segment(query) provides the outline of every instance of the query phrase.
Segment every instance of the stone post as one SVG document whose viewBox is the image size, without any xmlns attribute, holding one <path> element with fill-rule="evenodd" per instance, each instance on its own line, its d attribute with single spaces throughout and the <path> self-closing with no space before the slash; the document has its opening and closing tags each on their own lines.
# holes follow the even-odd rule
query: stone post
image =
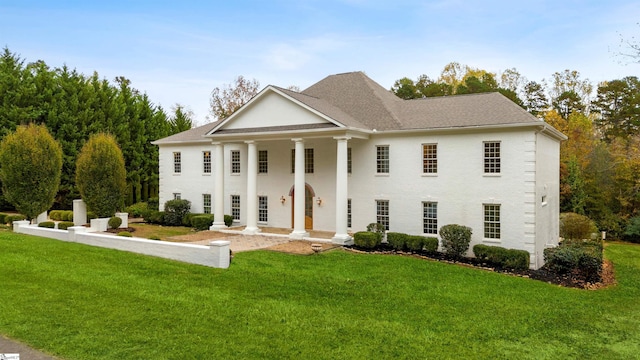
<svg viewBox="0 0 640 360">
<path fill-rule="evenodd" d="M 120 224 L 119 228 L 128 228 L 128 213 L 121 212 L 117 212 L 116 214 L 115 212 L 115 216 L 120 218 L 122 221 L 121 226 Z"/>
<path fill-rule="evenodd" d="M 35 223 L 38 224 L 40 223 L 48 220 L 48 216 L 47 211 L 44 211 L 44 212 L 38 215 L 35 220 Z"/>
<path fill-rule="evenodd" d="M 82 199 L 75 199 L 77 200 L 73 200 L 73 222 L 75 226 L 85 225 L 87 222 L 87 214 L 86 205 L 83 201 Z"/>
<path fill-rule="evenodd" d="M 213 262 L 213 267 L 220 268 L 228 268 L 230 264 L 230 241 L 222 240 L 217 240 L 215 241 L 211 241 L 209 244 L 214 261 Z"/>
</svg>

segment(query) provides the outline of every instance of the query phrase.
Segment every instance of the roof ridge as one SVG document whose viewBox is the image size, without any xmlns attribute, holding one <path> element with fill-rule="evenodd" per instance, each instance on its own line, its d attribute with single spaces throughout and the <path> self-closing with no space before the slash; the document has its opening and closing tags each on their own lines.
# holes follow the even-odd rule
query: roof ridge
<svg viewBox="0 0 640 360">
<path fill-rule="evenodd" d="M 400 100 L 401 103 L 402 99 L 388 91 L 376 82 L 370 78 L 363 72 L 359 72 L 363 77 L 368 87 L 372 90 L 373 94 L 376 98 L 380 99 L 381 103 L 386 110 L 397 125 L 402 129 L 403 125 L 398 115 L 396 114 L 395 109 L 390 108 L 387 103 L 385 99 L 374 89 L 379 88 L 393 97 L 393 101 Z M 392 99 L 390 96 L 389 99 Z"/>
</svg>

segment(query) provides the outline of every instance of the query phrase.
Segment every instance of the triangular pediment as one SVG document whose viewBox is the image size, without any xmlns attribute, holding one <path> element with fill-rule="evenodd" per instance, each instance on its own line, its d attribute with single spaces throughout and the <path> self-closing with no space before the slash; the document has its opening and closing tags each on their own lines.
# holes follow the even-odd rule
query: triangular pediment
<svg viewBox="0 0 640 360">
<path fill-rule="evenodd" d="M 248 103 L 212 130 L 209 134 L 213 134 L 217 132 L 230 131 L 236 132 L 244 129 L 249 132 L 254 129 L 271 128 L 298 128 L 324 126 L 335 126 L 339 128 L 340 124 L 321 113 L 317 112 L 274 88 L 268 86 Z"/>
</svg>

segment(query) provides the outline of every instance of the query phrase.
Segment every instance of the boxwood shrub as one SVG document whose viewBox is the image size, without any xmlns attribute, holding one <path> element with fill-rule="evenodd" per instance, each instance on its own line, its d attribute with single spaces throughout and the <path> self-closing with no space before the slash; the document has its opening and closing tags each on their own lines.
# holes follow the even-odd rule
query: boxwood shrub
<svg viewBox="0 0 640 360">
<path fill-rule="evenodd" d="M 0 213 L 0 223 L 2 224 L 6 224 L 6 221 L 5 220 L 8 215 L 4 213 Z"/>
<path fill-rule="evenodd" d="M 422 236 L 416 235 L 407 235 L 405 244 L 405 248 L 410 251 L 415 252 L 421 252 L 423 249 L 425 242 L 426 238 Z"/>
<path fill-rule="evenodd" d="M 62 212 L 60 220 L 65 221 L 73 221 L 73 211 L 69 210 L 62 211 Z"/>
<path fill-rule="evenodd" d="M 5 221 L 10 225 L 12 225 L 14 221 L 19 221 L 26 220 L 26 216 L 21 214 L 10 214 L 5 217 Z"/>
<path fill-rule="evenodd" d="M 108 220 L 108 227 L 114 229 L 119 228 L 122 223 L 122 219 L 120 217 L 114 216 Z"/>
<path fill-rule="evenodd" d="M 201 215 L 196 215 L 191 217 L 190 219 L 191 223 L 190 225 L 195 229 L 200 231 L 201 230 L 208 230 L 211 225 L 212 225 L 214 220 L 214 216 L 211 214 L 199 214 Z"/>
<path fill-rule="evenodd" d="M 162 225 L 164 225 L 164 217 L 165 213 L 160 211 L 152 210 L 151 210 L 146 213 L 144 218 L 145 222 L 153 224 Z"/>
<path fill-rule="evenodd" d="M 376 233 L 379 237 L 381 242 L 383 238 L 386 230 L 386 229 L 384 225 L 380 223 L 370 223 L 367 227 L 367 232 L 371 232 Z"/>
<path fill-rule="evenodd" d="M 190 200 L 182 199 L 174 199 L 166 202 L 164 208 L 165 212 L 164 219 L 164 224 L 170 226 L 178 226 L 182 225 L 182 219 L 190 212 L 191 204 Z"/>
<path fill-rule="evenodd" d="M 482 244 L 478 244 L 473 247 L 474 254 L 477 258 L 486 262 L 489 264 L 506 269 L 517 270 L 525 270 L 529 268 L 530 254 L 526 250 L 507 249 L 503 247 L 495 246 L 490 246 Z"/>
<path fill-rule="evenodd" d="M 377 233 L 366 231 L 362 231 L 354 233 L 354 244 L 359 247 L 367 249 L 373 249 L 377 247 L 381 244 L 381 236 Z"/>
<path fill-rule="evenodd" d="M 62 220 L 61 216 L 62 214 L 62 210 L 53 210 L 49 212 L 49 217 L 51 220 L 60 221 Z"/>
<path fill-rule="evenodd" d="M 584 278 L 587 281 L 594 282 L 600 280 L 603 258 L 603 252 L 602 241 L 597 240 L 593 241 L 589 241 L 563 242 L 559 247 L 544 249 L 545 268 L 559 274 L 566 274 L 573 273 Z"/>
<path fill-rule="evenodd" d="M 126 231 L 122 231 L 117 234 L 118 236 L 127 237 L 132 237 L 132 234 L 130 232 Z"/>
<path fill-rule="evenodd" d="M 399 251 L 405 251 L 407 248 L 407 241 L 409 236 L 407 234 L 395 232 L 390 232 L 388 233 L 387 234 L 387 241 L 390 247 L 391 246 L 394 250 Z"/>
<path fill-rule="evenodd" d="M 424 237 L 424 243 L 423 247 L 425 252 L 430 253 L 436 253 L 438 249 L 439 242 L 437 238 L 433 237 Z"/>
<path fill-rule="evenodd" d="M 439 233 L 442 239 L 442 245 L 445 253 L 455 258 L 463 257 L 469 246 L 471 240 L 472 230 L 471 228 L 465 226 L 454 224 L 448 224 L 450 225 L 445 225 L 440 228 Z"/>
<path fill-rule="evenodd" d="M 233 224 L 233 222 L 234 220 L 232 215 L 224 215 L 224 222 L 227 227 L 231 227 Z"/>
<path fill-rule="evenodd" d="M 53 221 L 44 221 L 40 223 L 39 222 L 38 227 L 49 228 L 55 228 L 55 222 Z"/>
<path fill-rule="evenodd" d="M 74 224 L 73 222 L 69 222 L 65 221 L 63 222 L 59 222 L 58 225 L 58 229 L 65 230 L 66 230 L 70 227 L 74 226 Z"/>
</svg>

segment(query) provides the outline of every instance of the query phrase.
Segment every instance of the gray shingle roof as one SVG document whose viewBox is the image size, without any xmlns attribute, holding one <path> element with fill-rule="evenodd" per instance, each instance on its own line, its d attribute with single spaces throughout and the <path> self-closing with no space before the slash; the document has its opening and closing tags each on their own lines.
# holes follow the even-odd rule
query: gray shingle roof
<svg viewBox="0 0 640 360">
<path fill-rule="evenodd" d="M 519 124 L 539 124 L 543 122 L 533 116 L 504 96 L 497 92 L 406 100 L 401 99 L 369 78 L 362 72 L 351 72 L 329 76 L 300 92 L 297 92 L 274 86 L 272 88 L 321 113 L 343 126 L 365 130 L 411 130 Z M 219 125 L 217 121 L 153 142 L 159 144 L 179 142 L 191 142 L 205 140 L 203 136 Z M 266 126 L 261 130 L 278 131 Z M 219 129 L 220 134 L 224 133 L 225 129 Z M 245 129 L 247 133 L 256 131 Z"/>
</svg>

